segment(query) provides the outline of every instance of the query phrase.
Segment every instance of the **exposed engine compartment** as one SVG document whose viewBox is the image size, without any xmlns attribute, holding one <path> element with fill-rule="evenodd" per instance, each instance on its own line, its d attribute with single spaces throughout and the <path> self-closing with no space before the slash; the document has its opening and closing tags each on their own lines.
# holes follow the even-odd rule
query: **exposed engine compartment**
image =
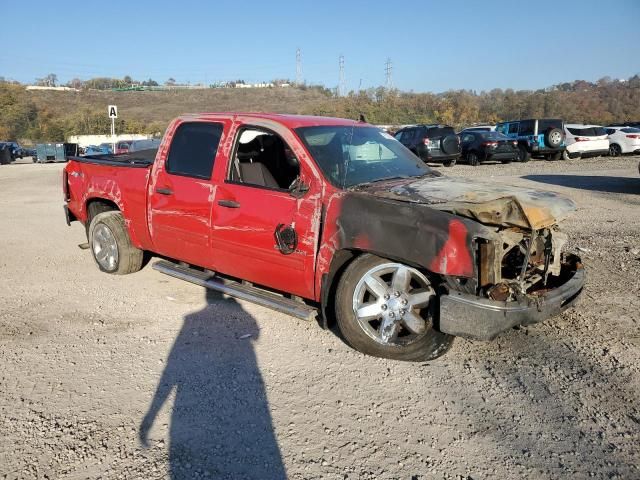
<svg viewBox="0 0 640 480">
<path fill-rule="evenodd" d="M 552 227 L 528 231 L 517 227 L 497 228 L 496 231 L 499 241 L 481 241 L 478 246 L 478 289 L 488 298 L 493 300 L 508 301 L 523 295 L 535 295 L 535 292 L 547 290 L 551 282 L 562 275 L 564 260 L 562 250 L 567 241 L 567 236 L 554 225 Z"/>
</svg>

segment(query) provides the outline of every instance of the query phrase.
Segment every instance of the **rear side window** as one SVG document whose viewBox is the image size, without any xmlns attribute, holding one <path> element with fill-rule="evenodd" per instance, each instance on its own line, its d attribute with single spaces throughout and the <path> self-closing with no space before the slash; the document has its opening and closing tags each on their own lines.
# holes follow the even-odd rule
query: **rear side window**
<svg viewBox="0 0 640 480">
<path fill-rule="evenodd" d="M 603 136 L 608 134 L 605 129 L 601 127 L 587 127 L 585 128 L 566 128 L 570 133 L 576 136 Z"/>
<path fill-rule="evenodd" d="M 525 120 L 520 122 L 519 127 L 519 134 L 522 135 L 534 135 L 535 133 L 535 120 Z"/>
<path fill-rule="evenodd" d="M 549 129 L 556 128 L 562 130 L 563 126 L 562 120 L 558 119 L 540 119 L 538 122 L 538 132 L 539 134 L 547 132 Z"/>
<path fill-rule="evenodd" d="M 640 133 L 640 129 L 636 128 L 628 127 L 629 128 L 624 128 L 620 130 L 624 133 L 633 133 L 637 134 Z"/>
<path fill-rule="evenodd" d="M 167 172 L 172 174 L 206 179 L 210 179 L 217 150 L 223 130 L 223 125 L 219 123 L 201 122 L 182 123 L 175 132 L 170 148 L 166 166 Z"/>
<path fill-rule="evenodd" d="M 451 127 L 436 127 L 432 128 L 427 129 L 427 135 L 429 138 L 444 137 L 450 135 L 455 135 L 455 130 Z"/>
<path fill-rule="evenodd" d="M 509 125 L 508 134 L 517 134 L 519 129 L 519 124 L 515 123 Z"/>
</svg>

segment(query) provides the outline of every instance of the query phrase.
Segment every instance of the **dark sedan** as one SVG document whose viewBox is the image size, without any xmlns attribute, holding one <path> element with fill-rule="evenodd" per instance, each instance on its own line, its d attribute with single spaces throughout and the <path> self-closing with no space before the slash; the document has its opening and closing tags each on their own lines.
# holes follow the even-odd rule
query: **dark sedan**
<svg viewBox="0 0 640 480">
<path fill-rule="evenodd" d="M 497 132 L 467 131 L 461 133 L 461 138 L 462 158 L 466 160 L 471 166 L 476 166 L 485 161 L 500 161 L 505 164 L 518 159 L 518 147 L 517 142 L 502 134 Z"/>
</svg>

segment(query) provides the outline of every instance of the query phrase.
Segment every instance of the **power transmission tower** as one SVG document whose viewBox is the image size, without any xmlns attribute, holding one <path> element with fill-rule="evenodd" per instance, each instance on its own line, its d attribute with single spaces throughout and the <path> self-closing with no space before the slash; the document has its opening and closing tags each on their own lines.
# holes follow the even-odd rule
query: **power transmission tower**
<svg viewBox="0 0 640 480">
<path fill-rule="evenodd" d="M 297 47 L 296 54 L 296 85 L 300 85 L 304 82 L 303 81 L 302 56 L 301 49 Z"/>
<path fill-rule="evenodd" d="M 387 90 L 391 90 L 393 86 L 392 81 L 392 66 L 391 59 L 387 58 L 385 65 L 386 80 L 385 85 L 385 86 Z"/>
<path fill-rule="evenodd" d="M 344 55 L 340 55 L 339 60 L 339 75 L 338 96 L 344 96 L 346 88 L 345 84 L 344 67 Z"/>
</svg>

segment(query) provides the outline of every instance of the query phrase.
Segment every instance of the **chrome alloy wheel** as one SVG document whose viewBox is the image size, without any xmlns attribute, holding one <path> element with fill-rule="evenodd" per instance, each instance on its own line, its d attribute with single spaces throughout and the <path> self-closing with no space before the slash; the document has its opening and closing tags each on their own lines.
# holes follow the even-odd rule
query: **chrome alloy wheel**
<svg viewBox="0 0 640 480">
<path fill-rule="evenodd" d="M 110 228 L 100 222 L 94 229 L 92 239 L 92 250 L 98 264 L 105 270 L 109 272 L 113 271 L 117 268 L 118 260 L 118 249 L 116 240 Z"/>
<path fill-rule="evenodd" d="M 416 269 L 397 263 L 386 263 L 377 266 L 366 272 L 356 286 L 353 296 L 353 310 L 359 325 L 369 337 L 384 345 L 406 345 L 425 335 L 432 323 L 427 308 L 435 293 L 428 279 Z"/>
</svg>

